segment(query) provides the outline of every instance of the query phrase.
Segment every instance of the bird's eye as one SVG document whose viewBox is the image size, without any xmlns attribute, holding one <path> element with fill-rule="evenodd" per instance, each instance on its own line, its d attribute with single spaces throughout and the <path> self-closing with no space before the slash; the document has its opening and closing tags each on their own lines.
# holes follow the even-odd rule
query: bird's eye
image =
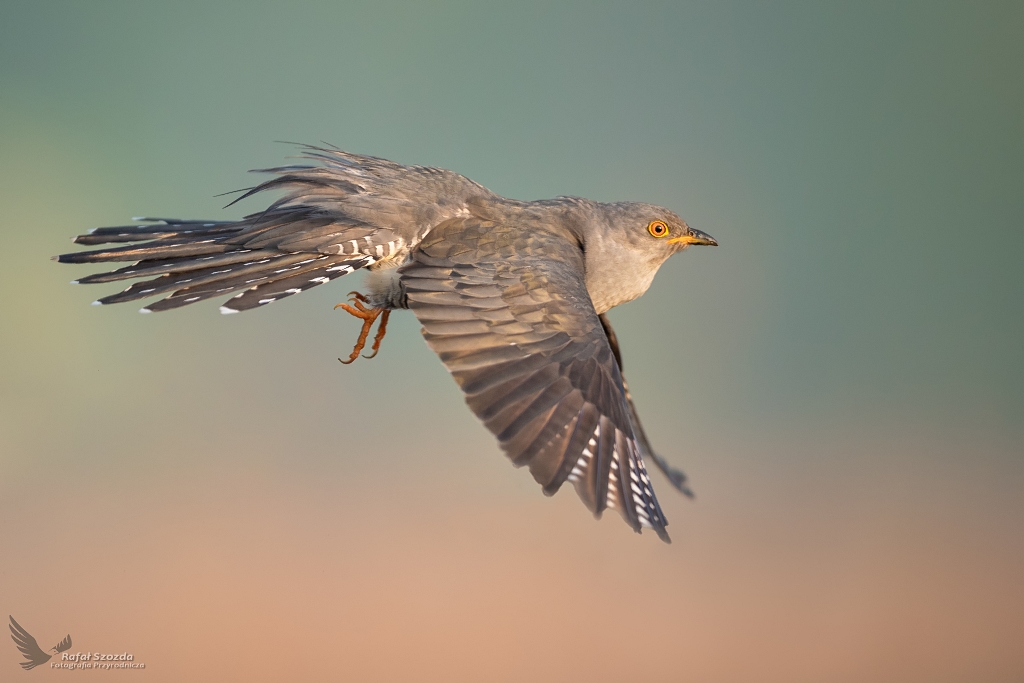
<svg viewBox="0 0 1024 683">
<path fill-rule="evenodd" d="M 669 229 L 665 222 L 657 220 L 651 222 L 648 227 L 648 230 L 651 235 L 657 238 L 661 238 L 666 237 L 669 233 Z"/>
</svg>

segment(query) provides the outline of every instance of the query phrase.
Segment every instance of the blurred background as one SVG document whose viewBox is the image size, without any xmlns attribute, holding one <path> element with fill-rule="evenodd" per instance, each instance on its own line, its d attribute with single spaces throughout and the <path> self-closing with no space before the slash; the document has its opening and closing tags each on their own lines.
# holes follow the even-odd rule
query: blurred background
<svg viewBox="0 0 1024 683">
<path fill-rule="evenodd" d="M 280 680 L 437 681 L 1019 681 L 1024 679 L 1024 99 L 1024 6 L 1014 2 L 647 2 L 610 3 L 334 2 L 6 2 L 0 30 L 0 605 L 47 647 L 70 632 L 76 651 L 131 652 L 147 669 L 87 675 L 166 681 Z M 654 474 L 674 543 L 634 534 L 614 514 L 595 522 L 568 488 L 548 500 L 526 472 L 512 469 L 421 337 L 412 314 L 397 314 L 379 357 L 345 366 L 359 323 L 332 307 L 361 282 L 356 276 L 245 315 L 221 317 L 213 301 L 161 315 L 138 316 L 137 305 L 90 307 L 114 286 L 68 286 L 90 268 L 51 263 L 77 233 L 144 215 L 226 219 L 264 208 L 266 196 L 223 210 L 223 193 L 257 182 L 246 170 L 276 165 L 295 150 L 274 140 L 327 141 L 348 150 L 455 170 L 506 196 L 525 200 L 567 195 L 661 203 L 722 243 L 671 259 L 644 298 L 612 312 L 633 390 L 655 447 L 689 474 L 698 498 L 691 503 Z M 0 646 L 0 679 L 56 677 L 46 665 L 27 675 L 10 642 Z"/>
</svg>

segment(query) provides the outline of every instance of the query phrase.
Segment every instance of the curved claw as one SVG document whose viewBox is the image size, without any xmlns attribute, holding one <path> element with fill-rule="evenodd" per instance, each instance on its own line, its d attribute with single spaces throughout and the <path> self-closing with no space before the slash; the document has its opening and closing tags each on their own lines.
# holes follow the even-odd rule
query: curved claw
<svg viewBox="0 0 1024 683">
<path fill-rule="evenodd" d="M 375 357 L 379 351 L 381 343 L 386 333 L 388 319 L 391 311 L 386 309 L 382 311 L 380 318 L 380 323 L 371 348 L 371 354 L 362 356 L 365 358 L 370 359 Z"/>
<path fill-rule="evenodd" d="M 350 364 L 358 357 L 365 346 L 371 327 L 379 317 L 381 321 L 371 347 L 371 354 L 364 356 L 366 358 L 372 358 L 376 356 L 386 332 L 386 328 L 390 310 L 382 308 L 367 308 L 361 303 L 369 300 L 358 292 L 350 292 L 350 301 L 352 305 L 341 303 L 337 304 L 334 309 L 341 308 L 355 317 L 360 318 L 363 322 L 356 344 L 348 360 L 337 359 L 343 364 Z"/>
</svg>

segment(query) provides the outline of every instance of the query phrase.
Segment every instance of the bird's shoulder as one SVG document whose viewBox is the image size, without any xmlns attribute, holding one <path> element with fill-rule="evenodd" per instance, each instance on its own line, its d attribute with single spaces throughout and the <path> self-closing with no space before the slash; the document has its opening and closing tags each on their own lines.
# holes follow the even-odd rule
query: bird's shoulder
<svg viewBox="0 0 1024 683">
<path fill-rule="evenodd" d="M 459 256 L 463 259 L 484 260 L 505 260 L 511 263 L 552 258 L 573 264 L 582 263 L 583 252 L 580 237 L 580 227 L 585 221 L 575 206 L 562 198 L 530 202 L 516 201 L 493 196 L 469 198 L 464 213 L 439 223 L 418 241 L 416 248 L 435 258 Z"/>
</svg>

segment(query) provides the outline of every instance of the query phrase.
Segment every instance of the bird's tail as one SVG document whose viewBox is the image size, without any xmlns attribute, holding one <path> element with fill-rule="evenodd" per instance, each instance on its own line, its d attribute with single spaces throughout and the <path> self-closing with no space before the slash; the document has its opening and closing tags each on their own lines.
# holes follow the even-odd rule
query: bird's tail
<svg viewBox="0 0 1024 683">
<path fill-rule="evenodd" d="M 75 283 L 102 283 L 142 278 L 121 292 L 99 299 L 95 304 L 108 304 L 159 296 L 165 297 L 143 308 L 142 312 L 163 311 L 238 291 L 220 310 L 227 314 L 265 305 L 402 253 L 403 249 L 460 207 L 444 200 L 486 190 L 457 174 L 437 169 L 402 165 L 372 157 L 351 154 L 335 149 L 305 146 L 301 157 L 316 163 L 260 170 L 276 176 L 246 191 L 237 201 L 266 190 L 283 190 L 287 193 L 261 212 L 236 221 L 212 221 L 147 218 L 134 219 L 142 224 L 95 229 L 74 239 L 80 245 L 106 245 L 94 250 L 60 255 L 55 259 L 64 263 L 130 262 L 122 268 L 77 279 Z"/>
<path fill-rule="evenodd" d="M 130 261 L 130 265 L 111 271 L 78 278 L 75 284 L 92 284 L 143 278 L 118 293 L 100 298 L 94 305 L 118 303 L 164 295 L 161 299 L 142 308 L 142 312 L 163 311 L 242 290 L 221 307 L 223 313 L 232 313 L 260 306 L 324 283 L 373 263 L 376 259 L 364 254 L 335 255 L 246 246 L 248 236 L 260 219 L 251 217 L 238 222 L 209 222 L 168 219 L 141 219 L 148 224 L 98 229 L 75 239 L 78 244 L 100 244 L 136 241 L 140 244 L 60 255 L 57 260 L 66 263 L 86 263 Z"/>
</svg>

